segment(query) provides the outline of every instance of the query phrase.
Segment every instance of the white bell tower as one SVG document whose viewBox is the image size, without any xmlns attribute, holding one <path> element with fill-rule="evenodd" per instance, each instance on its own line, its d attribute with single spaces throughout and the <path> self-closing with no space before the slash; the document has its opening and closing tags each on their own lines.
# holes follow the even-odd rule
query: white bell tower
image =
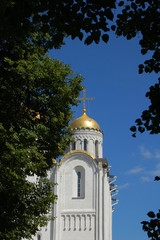
<svg viewBox="0 0 160 240">
<path fill-rule="evenodd" d="M 56 165 L 51 171 L 51 181 L 52 181 L 58 184 L 54 187 L 54 192 L 57 196 L 57 203 L 53 205 L 52 213 L 51 213 L 55 220 L 50 222 L 46 228 L 40 230 L 35 238 L 37 240 L 112 240 L 112 213 L 114 209 L 113 205 L 114 205 L 119 201 L 112 197 L 117 194 L 116 187 L 114 183 L 117 178 L 109 174 L 110 167 L 106 158 L 103 158 L 103 134 L 97 122 L 87 116 L 86 112 L 85 103 L 86 98 L 84 91 L 84 96 L 82 99 L 84 100 L 83 115 L 71 123 L 72 128 L 74 133 L 73 138 L 74 142 L 70 144 L 68 151 L 62 159 Z"/>
</svg>

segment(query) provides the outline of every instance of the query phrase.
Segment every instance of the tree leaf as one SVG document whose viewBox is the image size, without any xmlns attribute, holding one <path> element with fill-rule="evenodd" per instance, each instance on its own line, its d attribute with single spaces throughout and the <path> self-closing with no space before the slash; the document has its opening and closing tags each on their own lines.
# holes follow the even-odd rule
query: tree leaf
<svg viewBox="0 0 160 240">
<path fill-rule="evenodd" d="M 156 176 L 154 180 L 155 181 L 160 181 L 160 177 L 158 176 Z"/>
<path fill-rule="evenodd" d="M 137 127 L 133 126 L 129 129 L 133 132 L 136 132 L 136 128 Z"/>
<path fill-rule="evenodd" d="M 102 40 L 106 43 L 107 43 L 109 39 L 109 35 L 107 34 L 103 34 L 102 36 Z"/>
<path fill-rule="evenodd" d="M 124 1 L 120 1 L 118 4 L 119 8 L 120 7 L 124 5 Z"/>
<path fill-rule="evenodd" d="M 116 26 L 114 25 L 112 25 L 111 28 L 114 32 L 116 28 Z"/>
<path fill-rule="evenodd" d="M 151 211 L 146 214 L 151 218 L 155 218 L 155 215 L 153 211 Z"/>
<path fill-rule="evenodd" d="M 88 36 L 85 41 L 85 44 L 90 45 L 93 41 L 94 40 L 92 36 Z"/>
<path fill-rule="evenodd" d="M 112 21 L 114 16 L 111 9 L 109 8 L 108 7 L 105 11 L 105 14 L 108 19 Z"/>
</svg>

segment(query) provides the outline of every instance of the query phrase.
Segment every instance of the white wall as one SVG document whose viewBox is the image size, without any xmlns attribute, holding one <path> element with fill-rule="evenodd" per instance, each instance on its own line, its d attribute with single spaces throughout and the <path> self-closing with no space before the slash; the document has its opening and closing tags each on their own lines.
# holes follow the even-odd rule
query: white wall
<svg viewBox="0 0 160 240">
<path fill-rule="evenodd" d="M 95 148 L 96 140 L 98 143 L 98 157 L 101 158 L 103 157 L 103 152 L 102 148 L 103 142 L 103 133 L 99 131 L 92 129 L 77 129 L 73 131 L 75 132 L 74 133 L 73 138 L 75 142 L 76 150 L 84 150 L 84 141 L 86 138 L 87 142 L 87 151 L 93 155 L 94 157 L 95 155 Z M 68 150 L 69 151 L 73 150 L 72 145 L 71 143 L 70 146 Z"/>
<path fill-rule="evenodd" d="M 61 165 L 57 167 L 56 174 L 56 179 L 59 184 L 57 185 L 56 190 L 57 194 L 59 198 L 55 207 L 54 213 L 57 217 L 55 221 L 53 222 L 54 234 L 53 240 L 111 240 L 111 225 L 112 217 L 110 213 L 112 208 L 111 197 L 108 178 L 105 170 L 90 156 L 83 152 L 74 152 L 67 156 Z M 77 177 L 75 173 L 75 168 L 83 167 L 85 171 L 85 192 L 84 197 L 81 198 L 75 197 L 75 182 L 77 181 Z"/>
</svg>

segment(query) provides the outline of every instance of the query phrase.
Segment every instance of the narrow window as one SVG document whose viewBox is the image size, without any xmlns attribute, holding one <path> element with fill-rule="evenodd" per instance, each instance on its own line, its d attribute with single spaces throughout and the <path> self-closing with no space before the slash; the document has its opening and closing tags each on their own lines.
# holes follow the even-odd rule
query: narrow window
<svg viewBox="0 0 160 240">
<path fill-rule="evenodd" d="M 85 138 L 84 143 L 84 150 L 87 151 L 87 140 Z"/>
<path fill-rule="evenodd" d="M 81 172 L 77 172 L 77 196 L 80 197 L 81 195 Z"/>
<path fill-rule="evenodd" d="M 37 240 L 41 240 L 41 235 L 39 233 L 37 236 Z"/>
<path fill-rule="evenodd" d="M 72 144 L 72 150 L 75 150 L 76 148 L 76 143 L 74 141 Z"/>
<path fill-rule="evenodd" d="M 80 166 L 76 166 L 73 170 L 72 184 L 73 198 L 85 198 L 85 171 L 84 167 Z"/>
<path fill-rule="evenodd" d="M 98 141 L 96 139 L 95 144 L 95 157 L 98 158 L 99 157 L 98 148 Z"/>
</svg>

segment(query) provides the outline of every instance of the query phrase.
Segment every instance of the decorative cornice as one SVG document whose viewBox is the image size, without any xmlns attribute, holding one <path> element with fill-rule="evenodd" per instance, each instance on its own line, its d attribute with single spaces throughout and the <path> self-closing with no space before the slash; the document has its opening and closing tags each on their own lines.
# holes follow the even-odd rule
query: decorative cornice
<svg viewBox="0 0 160 240">
<path fill-rule="evenodd" d="M 99 130 L 101 131 L 97 130 L 96 130 L 92 128 L 76 128 L 72 129 L 75 135 L 77 132 L 85 132 L 91 134 L 102 134 L 103 136 L 103 131 Z"/>
<path fill-rule="evenodd" d="M 80 134 L 78 135 L 79 134 L 75 135 L 72 136 L 75 141 L 79 141 L 77 140 L 84 141 L 82 140 L 87 139 L 89 142 L 89 140 L 93 140 L 94 143 L 96 140 L 100 143 L 102 143 L 102 137 L 98 136 L 88 135 L 83 134 L 85 135 Z"/>
<path fill-rule="evenodd" d="M 75 127 L 71 129 L 73 130 L 77 130 L 84 129 L 93 130 L 99 132 L 101 132 L 103 135 L 103 131 L 99 129 L 95 129 L 91 127 L 92 128 L 88 127 L 87 128 L 81 127 L 77 127 L 79 128 Z"/>
</svg>

